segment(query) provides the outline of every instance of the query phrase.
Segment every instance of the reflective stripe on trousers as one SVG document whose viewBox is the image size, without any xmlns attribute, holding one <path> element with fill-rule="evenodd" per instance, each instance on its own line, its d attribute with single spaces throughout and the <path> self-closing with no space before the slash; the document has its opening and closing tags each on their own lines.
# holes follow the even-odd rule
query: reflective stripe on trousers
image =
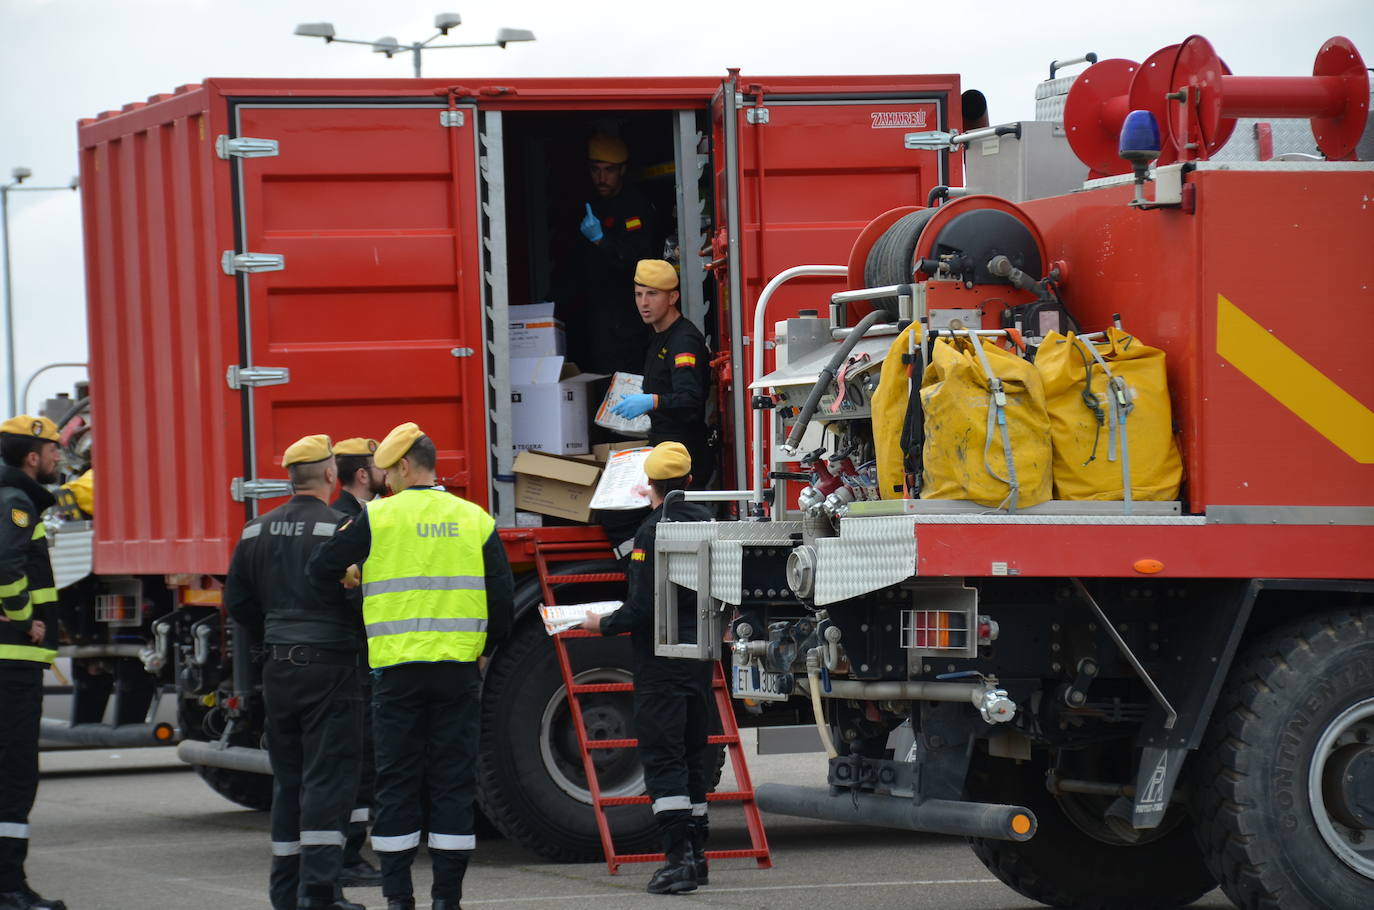
<svg viewBox="0 0 1374 910">
<path fill-rule="evenodd" d="M 418 830 L 409 834 L 394 836 L 384 836 L 372 835 L 371 842 L 375 852 L 398 852 L 410 849 L 417 848 L 420 842 L 420 833 Z"/>
</svg>

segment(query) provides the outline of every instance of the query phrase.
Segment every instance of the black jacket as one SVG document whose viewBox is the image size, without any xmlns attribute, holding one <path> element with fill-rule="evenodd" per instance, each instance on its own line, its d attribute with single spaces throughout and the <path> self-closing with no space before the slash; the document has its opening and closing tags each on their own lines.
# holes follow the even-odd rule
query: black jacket
<svg viewBox="0 0 1374 910">
<path fill-rule="evenodd" d="M 13 590 L 11 594 L 0 598 L 4 615 L 11 621 L 0 624 L 0 646 L 39 647 L 53 648 L 57 635 L 56 623 L 48 621 L 48 613 L 56 604 L 46 533 L 39 533 L 43 512 L 54 504 L 53 495 L 22 471 L 7 465 L 0 466 L 0 590 Z M 27 636 L 34 620 L 43 620 L 47 628 L 45 643 L 36 646 Z M 47 592 L 37 597 L 44 603 L 35 603 L 35 593 Z"/>
<path fill-rule="evenodd" d="M 356 518 L 345 521 L 338 534 L 316 552 L 309 562 L 307 570 L 311 584 L 319 591 L 326 593 L 340 587 L 339 580 L 350 565 L 363 565 L 371 550 L 372 536 L 367 510 L 363 509 Z M 503 545 L 495 529 L 482 546 L 487 607 L 487 636 L 483 654 L 488 657 L 508 635 L 514 622 L 513 578 Z M 432 489 L 426 486 L 415 489 Z"/>
<path fill-rule="evenodd" d="M 654 549 L 658 523 L 663 520 L 663 508 L 661 504 L 645 518 L 634 538 L 634 547 L 628 559 L 627 571 L 628 593 L 624 604 L 615 612 L 603 618 L 600 629 L 603 635 L 631 634 L 632 652 L 636 677 L 685 672 L 698 665 L 691 661 L 655 656 L 653 638 L 655 601 L 654 580 Z M 680 587 L 677 593 L 679 643 L 696 642 L 696 593 Z M 678 521 L 709 521 L 712 517 L 710 511 L 700 503 L 677 502 L 672 505 L 672 519 Z"/>
<path fill-rule="evenodd" d="M 703 334 L 687 319 L 681 316 L 663 332 L 655 334 L 645 356 L 643 391 L 658 396 L 657 406 L 649 414 L 651 427 L 650 434 L 655 441 L 678 441 L 691 448 L 699 440 L 704 439 L 706 431 L 704 419 L 709 358 Z"/>
<path fill-rule="evenodd" d="M 347 518 L 356 518 L 363 510 L 363 504 L 349 491 L 341 489 L 338 497 L 329 506 Z"/>
<path fill-rule="evenodd" d="M 296 495 L 285 504 L 248 523 L 233 554 L 225 588 L 225 601 L 231 616 L 266 643 L 286 645 L 303 644 L 330 649 L 358 649 L 362 644 L 360 594 L 335 585 L 328 589 L 311 586 L 304 570 L 311 554 L 334 535 L 344 517 L 314 496 Z"/>
</svg>

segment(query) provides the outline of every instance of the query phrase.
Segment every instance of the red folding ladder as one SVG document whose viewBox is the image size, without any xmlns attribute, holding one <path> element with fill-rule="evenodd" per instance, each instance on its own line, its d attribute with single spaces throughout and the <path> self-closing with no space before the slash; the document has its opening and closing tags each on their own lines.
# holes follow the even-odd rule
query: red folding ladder
<svg viewBox="0 0 1374 910">
<path fill-rule="evenodd" d="M 663 853 L 616 854 L 605 811 L 606 807 L 650 804 L 649 796 L 606 797 L 602 795 L 590 750 L 637 747 L 638 742 L 635 738 L 588 740 L 582 716 L 580 696 L 587 694 L 624 693 L 633 691 L 633 683 L 575 684 L 566 644 L 569 639 L 598 637 L 595 633 L 573 630 L 556 634 L 553 638 L 595 815 L 609 874 L 617 874 L 621 864 L 666 861 Z M 758 868 L 771 868 L 771 857 L 762 820 L 757 805 L 723 671 L 717 661 L 712 686 L 714 698 L 724 733 L 708 737 L 708 744 L 725 746 L 738 788 L 734 791 L 709 793 L 707 802 L 738 802 L 742 804 L 751 845 L 748 849 L 706 851 L 707 859 L 755 858 Z M 624 572 L 557 574 L 550 573 L 551 563 L 609 559 L 610 553 L 579 543 L 539 544 L 534 553 L 544 604 L 555 605 L 554 585 L 604 583 L 625 580 Z"/>
</svg>

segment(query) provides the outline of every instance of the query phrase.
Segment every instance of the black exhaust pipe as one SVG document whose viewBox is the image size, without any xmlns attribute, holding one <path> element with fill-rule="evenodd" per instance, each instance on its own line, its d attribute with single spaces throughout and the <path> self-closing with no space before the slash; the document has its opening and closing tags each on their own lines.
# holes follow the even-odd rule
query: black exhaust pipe
<svg viewBox="0 0 1374 910">
<path fill-rule="evenodd" d="M 825 789 L 767 783 L 756 787 L 756 804 L 765 812 L 826 820 L 950 835 L 1017 841 L 1027 841 L 1035 834 L 1037 823 L 1034 814 L 1025 807 L 938 799 L 928 799 L 918 804 L 906 798 L 845 791 L 833 796 Z"/>
<path fill-rule="evenodd" d="M 217 743 L 189 740 L 185 740 L 178 745 L 177 755 L 180 760 L 189 764 L 223 768 L 229 770 L 272 775 L 268 754 L 265 750 L 235 746 L 223 747 Z"/>
<path fill-rule="evenodd" d="M 48 747 L 69 748 L 116 748 L 121 749 L 166 746 L 174 745 L 177 738 L 175 728 L 166 723 L 148 724 L 128 724 L 113 726 L 100 723 L 72 724 L 52 718 L 42 718 L 40 730 L 40 744 Z"/>
</svg>

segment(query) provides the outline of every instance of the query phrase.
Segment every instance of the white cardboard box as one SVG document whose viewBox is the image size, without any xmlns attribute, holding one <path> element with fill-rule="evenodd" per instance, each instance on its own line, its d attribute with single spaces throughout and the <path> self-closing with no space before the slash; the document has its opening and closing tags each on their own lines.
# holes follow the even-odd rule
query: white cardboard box
<svg viewBox="0 0 1374 910">
<path fill-rule="evenodd" d="M 512 431 L 516 451 L 537 450 L 554 454 L 571 455 L 590 453 L 587 396 L 587 384 L 602 376 L 579 373 L 575 364 L 569 363 L 561 356 L 536 358 L 512 358 L 510 362 L 512 395 Z"/>
<path fill-rule="evenodd" d="M 622 396 L 640 394 L 642 390 L 643 377 L 637 374 L 616 371 L 613 375 L 611 383 L 607 393 L 597 410 L 594 421 L 597 425 L 627 436 L 643 437 L 647 434 L 651 426 L 648 414 L 629 420 L 611 413 L 611 409 L 618 403 Z"/>
<path fill-rule="evenodd" d="M 557 356 L 566 354 L 564 324 L 554 316 L 555 303 L 549 302 L 531 305 L 509 306 L 508 311 L 510 354 L 511 358 L 525 358 Z"/>
</svg>

